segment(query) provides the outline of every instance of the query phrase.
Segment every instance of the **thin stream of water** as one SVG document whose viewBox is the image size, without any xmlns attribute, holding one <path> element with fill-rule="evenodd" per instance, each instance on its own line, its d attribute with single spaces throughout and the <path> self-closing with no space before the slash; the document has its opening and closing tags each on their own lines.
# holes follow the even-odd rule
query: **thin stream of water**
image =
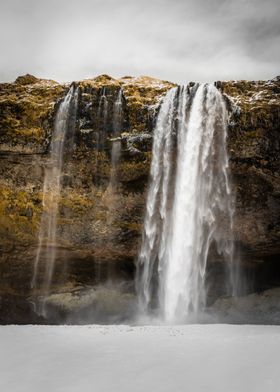
<svg viewBox="0 0 280 392">
<path fill-rule="evenodd" d="M 58 210 L 61 191 L 61 178 L 64 160 L 65 146 L 67 144 L 71 147 L 73 144 L 73 140 L 74 135 L 73 128 L 75 124 L 76 118 L 78 99 L 78 88 L 71 86 L 68 92 L 60 105 L 56 116 L 53 135 L 50 147 L 50 158 L 47 166 L 45 169 L 45 174 L 43 190 L 43 211 L 40 224 L 37 253 L 35 258 L 33 276 L 31 284 L 31 288 L 43 288 L 45 296 L 48 294 L 52 281 L 57 252 L 57 226 Z M 44 266 L 43 281 L 39 276 L 39 270 Z M 44 314 L 44 303 L 39 311 Z M 71 135 L 67 135 L 70 131 Z"/>
</svg>

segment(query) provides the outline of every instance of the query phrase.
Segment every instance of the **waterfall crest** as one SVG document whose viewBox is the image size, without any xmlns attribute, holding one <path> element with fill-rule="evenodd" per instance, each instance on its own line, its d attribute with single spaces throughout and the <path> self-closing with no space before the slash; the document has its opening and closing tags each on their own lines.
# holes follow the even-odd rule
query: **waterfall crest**
<svg viewBox="0 0 280 392">
<path fill-rule="evenodd" d="M 43 211 L 40 226 L 37 252 L 34 267 L 34 271 L 31 284 L 32 288 L 42 287 L 44 291 L 44 295 L 47 295 L 52 281 L 56 257 L 57 247 L 56 239 L 57 235 L 57 222 L 59 202 L 61 190 L 61 176 L 63 168 L 64 159 L 64 155 L 66 148 L 72 149 L 73 145 L 74 134 L 78 100 L 78 88 L 71 86 L 68 92 L 59 107 L 56 115 L 53 134 L 50 146 L 50 158 L 47 166 L 45 169 L 45 175 L 43 189 Z M 44 269 L 43 278 L 43 282 L 39 281 L 39 268 L 41 268 L 41 263 Z"/>
<path fill-rule="evenodd" d="M 206 296 L 206 266 L 211 245 L 215 244 L 217 253 L 227 262 L 232 263 L 233 251 L 232 229 L 233 215 L 233 199 L 229 181 L 229 169 L 226 145 L 227 129 L 227 109 L 221 93 L 212 84 L 200 84 L 191 88 L 181 87 L 170 89 L 161 106 L 154 133 L 153 152 L 141 250 L 139 256 L 137 276 L 137 289 L 141 311 L 147 312 L 149 308 L 158 307 L 161 317 L 168 322 L 183 322 L 196 319 L 205 306 Z M 172 134 L 177 135 L 177 149 L 174 145 Z"/>
</svg>

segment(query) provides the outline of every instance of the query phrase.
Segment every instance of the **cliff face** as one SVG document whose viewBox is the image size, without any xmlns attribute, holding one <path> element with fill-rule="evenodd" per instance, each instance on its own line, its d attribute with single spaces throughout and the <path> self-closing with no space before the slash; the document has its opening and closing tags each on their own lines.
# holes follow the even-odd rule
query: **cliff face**
<svg viewBox="0 0 280 392">
<path fill-rule="evenodd" d="M 280 77 L 266 82 L 249 82 L 245 81 L 216 83 L 221 90 L 231 101 L 230 108 L 231 112 L 229 128 L 229 139 L 228 143 L 232 166 L 233 180 L 235 187 L 237 203 L 236 208 L 236 234 L 244 248 L 254 254 L 253 258 L 261 259 L 266 255 L 279 255 L 279 236 L 280 232 L 279 209 L 279 160 L 280 144 L 279 130 L 280 124 L 279 109 Z"/>
<path fill-rule="evenodd" d="M 63 173 L 61 199 L 59 203 L 57 260 L 53 288 L 54 292 L 70 292 L 77 288 L 95 284 L 108 278 L 128 281 L 132 279 L 140 241 L 151 157 L 152 133 L 160 99 L 173 84 L 146 77 L 136 78 L 127 77 L 117 80 L 104 75 L 97 78 L 74 83 L 79 89 L 79 94 L 74 149 L 66 151 Z M 8 296 L 20 296 L 31 298 L 40 295 L 40 290 L 30 292 L 30 285 L 38 240 L 37 236 L 42 210 L 42 190 L 44 178 L 44 169 L 49 161 L 49 148 L 57 109 L 60 101 L 68 90 L 69 86 L 27 75 L 17 79 L 15 83 L 0 85 L 0 245 L 1 249 L 0 268 L 0 295 L 2 299 L 2 310 L 9 305 Z M 274 261 L 279 256 L 280 212 L 279 146 L 280 78 L 269 81 L 252 82 L 244 81 L 215 83 L 226 98 L 230 114 L 228 138 L 228 148 L 231 158 L 232 179 L 236 197 L 236 216 L 234 230 L 241 259 L 245 267 L 256 271 L 265 271 L 267 278 L 260 286 L 264 288 L 279 284 L 272 281 L 272 276 L 279 267 Z M 121 144 L 120 160 L 115 173 L 117 180 L 114 189 L 110 185 L 112 174 L 112 144 L 114 140 L 113 108 L 121 87 L 123 91 L 123 115 L 122 128 L 118 139 Z M 99 113 L 100 98 L 105 88 L 107 99 L 107 118 L 105 128 Z M 98 136 L 102 128 L 104 147 L 97 149 Z M 4 310 L 1 319 L 6 320 Z"/>
</svg>

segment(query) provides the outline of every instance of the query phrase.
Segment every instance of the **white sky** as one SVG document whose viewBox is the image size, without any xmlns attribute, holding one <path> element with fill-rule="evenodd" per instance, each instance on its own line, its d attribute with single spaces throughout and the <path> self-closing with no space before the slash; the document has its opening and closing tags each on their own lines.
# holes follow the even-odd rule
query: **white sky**
<svg viewBox="0 0 280 392">
<path fill-rule="evenodd" d="M 0 0 L 0 81 L 12 81 L 19 75 L 30 73 L 39 77 L 50 78 L 60 81 L 71 81 L 95 76 L 99 74 L 106 73 L 114 77 L 148 75 L 181 83 L 192 81 L 211 81 L 225 79 L 265 79 L 272 78 L 279 74 L 280 56 L 280 0 L 75 0 Z"/>
</svg>

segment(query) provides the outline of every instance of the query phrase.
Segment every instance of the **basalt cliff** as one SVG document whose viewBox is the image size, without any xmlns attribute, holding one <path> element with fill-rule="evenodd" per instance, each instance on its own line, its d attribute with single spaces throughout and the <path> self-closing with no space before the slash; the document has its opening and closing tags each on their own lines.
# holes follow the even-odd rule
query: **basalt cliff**
<svg viewBox="0 0 280 392">
<path fill-rule="evenodd" d="M 74 128 L 74 143 L 65 152 L 57 224 L 56 263 L 50 303 L 57 308 L 62 321 L 65 309 L 90 308 L 93 302 L 102 303 L 102 308 L 113 306 L 116 313 L 125 300 L 129 303 L 134 294 L 133 280 L 141 238 L 150 167 L 153 132 L 161 100 L 168 90 L 176 84 L 147 77 L 113 79 L 105 74 L 92 79 L 72 83 L 78 90 L 78 102 Z M 15 83 L 0 83 L 0 322 L 45 322 L 34 313 L 33 304 L 40 295 L 40 288 L 34 291 L 30 288 L 38 243 L 38 233 L 43 207 L 42 199 L 45 168 L 49 165 L 51 142 L 57 110 L 70 85 L 25 75 L 17 78 Z M 215 84 L 225 98 L 229 114 L 227 147 L 230 157 L 231 180 L 235 196 L 234 236 L 242 273 L 248 282 L 247 295 L 280 286 L 280 171 L 280 76 L 268 81 L 219 81 Z M 114 190 L 110 185 L 112 178 L 112 144 L 115 140 L 113 107 L 121 88 L 123 99 L 123 112 L 122 128 L 117 138 L 121 146 L 118 164 L 114 169 L 115 183 Z M 213 289 L 215 299 L 224 293 L 220 279 L 222 267 L 214 254 L 208 268 L 217 283 Z M 118 299 L 118 294 L 114 291 L 114 305 L 112 305 L 108 285 L 96 290 L 100 283 L 109 281 L 122 283 L 122 298 Z M 106 124 L 100 113 L 100 100 L 105 89 L 107 104 Z M 102 147 L 98 142 L 102 133 Z"/>
</svg>

